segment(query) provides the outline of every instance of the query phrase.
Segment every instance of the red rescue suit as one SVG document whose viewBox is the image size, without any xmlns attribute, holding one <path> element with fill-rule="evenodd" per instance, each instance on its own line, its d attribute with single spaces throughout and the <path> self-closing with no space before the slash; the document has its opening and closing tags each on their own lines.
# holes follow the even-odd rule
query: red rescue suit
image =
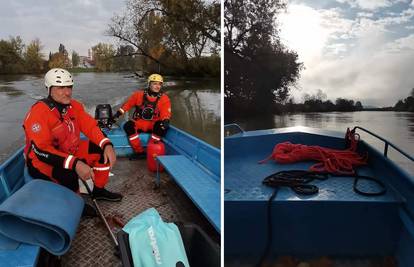
<svg viewBox="0 0 414 267">
<path fill-rule="evenodd" d="M 144 90 L 137 90 L 127 101 L 119 110 L 123 114 L 129 110 L 133 107 L 136 107 L 136 111 L 135 111 L 132 119 L 134 120 L 136 130 L 144 132 L 148 132 L 153 130 L 154 124 L 157 121 L 169 119 L 171 118 L 171 106 L 169 97 L 165 94 L 160 94 L 157 96 L 151 96 L 147 94 Z M 146 109 L 154 109 L 152 117 L 146 117 L 143 113 Z"/>
<path fill-rule="evenodd" d="M 89 166 L 93 167 L 95 178 L 94 182 L 96 187 L 103 188 L 108 181 L 109 169 L 109 164 L 99 163 L 103 149 L 107 145 L 111 144 L 109 139 L 105 137 L 97 125 L 97 123 L 84 109 L 83 105 L 75 99 L 60 112 L 55 103 L 49 99 L 44 99 L 34 104 L 24 119 L 23 127 L 26 135 L 26 145 L 24 151 L 30 174 L 34 173 L 38 176 L 47 177 L 52 181 L 66 185 L 64 180 L 69 172 L 74 173 L 77 160 L 85 161 Z M 81 132 L 91 141 L 80 140 L 80 132 Z M 77 184 L 69 187 L 76 192 Z M 95 149 L 95 153 L 89 153 Z M 71 181 L 72 184 L 76 181 Z"/>
<path fill-rule="evenodd" d="M 155 96 L 149 95 L 146 90 L 138 90 L 132 94 L 130 98 L 122 106 L 118 111 L 121 115 L 123 114 L 135 106 L 135 111 L 132 117 L 132 121 L 127 122 L 124 126 L 131 145 L 135 152 L 140 153 L 144 151 L 140 143 L 139 132 L 152 132 L 154 128 L 154 124 L 171 118 L 171 105 L 169 97 L 166 94 L 160 93 Z M 160 137 L 155 134 L 152 134 L 151 139 L 152 142 L 156 142 L 160 141 Z M 128 129 L 133 127 L 133 130 Z"/>
</svg>

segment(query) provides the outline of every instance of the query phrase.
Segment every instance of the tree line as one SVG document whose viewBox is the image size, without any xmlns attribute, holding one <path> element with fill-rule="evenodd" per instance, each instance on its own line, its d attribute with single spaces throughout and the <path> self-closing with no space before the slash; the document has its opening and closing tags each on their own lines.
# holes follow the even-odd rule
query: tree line
<svg viewBox="0 0 414 267">
<path fill-rule="evenodd" d="M 124 45 L 128 45 L 132 48 L 124 56 L 129 57 L 138 55 L 142 57 L 142 69 L 148 72 L 160 72 L 164 74 L 190 76 L 220 76 L 220 1 L 186 0 L 127 0 L 124 12 L 113 17 L 106 33 L 114 37 Z"/>
<path fill-rule="evenodd" d="M 47 66 L 41 52 L 42 46 L 39 39 L 32 40 L 29 44 L 25 45 L 21 37 L 17 36 L 18 37 L 11 37 L 7 40 L 0 40 L 0 74 L 32 73 L 39 73 L 43 71 Z"/>
<path fill-rule="evenodd" d="M 360 111 L 365 110 L 361 102 L 350 99 L 342 98 L 337 98 L 334 102 L 328 99 L 326 94 L 322 90 L 318 90 L 314 95 L 304 94 L 303 99 L 304 99 L 303 103 L 295 103 L 294 98 L 289 98 L 286 102 L 282 103 L 277 103 L 273 106 L 272 113 L 288 113 L 311 112 L 332 112 L 336 111 L 339 112 Z"/>
<path fill-rule="evenodd" d="M 414 88 L 412 88 L 411 91 L 410 96 L 402 100 L 399 100 L 394 106 L 394 110 L 397 111 L 407 111 L 414 112 Z"/>
<path fill-rule="evenodd" d="M 342 112 L 365 111 L 407 111 L 414 112 L 414 88 L 412 88 L 410 95 L 406 98 L 398 101 L 393 107 L 374 108 L 370 107 L 367 108 L 362 105 L 361 101 L 356 101 L 352 99 L 342 98 L 337 98 L 333 101 L 327 99 L 327 95 L 320 89 L 314 94 L 303 94 L 303 103 L 296 103 L 293 98 L 289 98 L 288 100 L 281 103 L 273 103 L 271 110 L 271 114 L 295 113 L 318 112 Z"/>
<path fill-rule="evenodd" d="M 50 52 L 47 59 L 42 52 L 43 46 L 38 38 L 26 44 L 25 44 L 20 36 L 11 37 L 7 40 L 0 40 L 0 74 L 29 74 L 43 73 L 52 68 L 64 68 L 69 69 L 79 67 L 81 63 L 81 58 L 76 51 L 72 51 L 71 57 L 63 44 L 60 44 L 57 52 Z M 116 50 L 109 44 L 100 43 L 92 47 L 92 54 L 94 55 L 89 61 L 94 71 L 116 71 L 128 69 L 135 70 L 139 60 L 131 59 L 124 59 L 121 56 L 126 47 L 121 46 Z"/>
<path fill-rule="evenodd" d="M 117 48 L 110 44 L 100 43 L 91 48 L 93 57 L 90 61 L 96 71 L 110 71 L 139 70 L 145 73 L 158 72 L 167 75 L 220 77 L 220 40 L 221 35 L 220 14 L 220 1 L 186 0 L 127 0 L 124 12 L 114 16 L 108 26 L 106 34 L 115 38 L 120 44 Z M 70 56 L 62 43 L 59 47 L 58 52 L 50 52 L 48 59 L 43 55 L 41 41 L 37 39 L 25 45 L 20 37 L 10 37 L 10 40 L 0 40 L 0 74 L 27 73 L 42 73 L 53 67 L 69 68 L 78 66 L 80 62 L 80 55 L 74 50 Z"/>
</svg>

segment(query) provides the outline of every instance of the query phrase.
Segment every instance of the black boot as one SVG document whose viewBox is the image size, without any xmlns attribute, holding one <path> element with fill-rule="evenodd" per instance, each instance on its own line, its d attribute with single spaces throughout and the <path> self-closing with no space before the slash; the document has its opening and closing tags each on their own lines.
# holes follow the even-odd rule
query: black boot
<svg viewBox="0 0 414 267">
<path fill-rule="evenodd" d="M 84 208 L 82 213 L 82 217 L 89 218 L 97 217 L 97 212 L 94 207 L 86 203 L 85 202 Z"/>
<path fill-rule="evenodd" d="M 121 201 L 123 196 L 122 195 L 118 193 L 114 193 L 109 191 L 104 188 L 99 188 L 95 186 L 92 193 L 93 193 L 94 198 L 97 200 L 104 200 L 116 202 Z"/>
</svg>

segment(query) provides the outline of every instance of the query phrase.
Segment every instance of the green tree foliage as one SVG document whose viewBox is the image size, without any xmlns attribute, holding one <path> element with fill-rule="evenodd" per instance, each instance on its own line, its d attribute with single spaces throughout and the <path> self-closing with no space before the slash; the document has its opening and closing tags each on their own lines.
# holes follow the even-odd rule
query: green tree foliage
<svg viewBox="0 0 414 267">
<path fill-rule="evenodd" d="M 117 49 L 116 54 L 113 60 L 112 70 L 115 71 L 134 71 L 138 70 L 143 67 L 141 66 L 143 65 L 141 60 L 142 58 L 134 53 L 134 48 L 130 45 L 120 45 Z"/>
<path fill-rule="evenodd" d="M 213 50 L 217 51 L 220 44 L 220 2 L 216 0 L 211 2 L 199 0 L 129 0 L 126 4 L 126 12 L 113 18 L 108 30 L 108 34 L 117 38 L 123 42 L 134 47 L 134 54 L 143 56 L 143 66 L 148 72 L 159 71 L 172 74 L 195 74 L 195 69 L 206 70 L 211 70 L 211 64 L 216 64 L 214 71 L 220 68 L 220 64 L 216 63 L 217 53 L 209 53 Z M 208 64 L 205 66 L 199 66 L 193 64 Z M 212 60 L 206 59 L 211 56 Z"/>
<path fill-rule="evenodd" d="M 99 43 L 93 47 L 92 48 L 93 55 L 93 59 L 95 66 L 96 71 L 101 72 L 111 71 L 113 64 L 115 54 L 115 50 L 113 46 L 114 45 L 102 43 Z"/>
<path fill-rule="evenodd" d="M 24 73 L 24 66 L 23 53 L 24 45 L 22 39 L 18 36 L 16 37 L 10 37 L 9 40 L 0 40 L 0 73 Z"/>
<path fill-rule="evenodd" d="M 354 107 L 356 111 L 362 111 L 363 110 L 363 106 L 361 102 L 359 101 L 358 100 L 355 104 L 355 107 Z"/>
<path fill-rule="evenodd" d="M 335 104 L 331 100 L 327 100 L 327 95 L 323 91 L 319 89 L 314 95 L 304 94 L 303 99 L 303 103 L 295 103 L 293 99 L 291 98 L 283 104 L 277 103 L 274 111 L 277 113 L 284 113 L 289 112 L 293 113 L 306 112 L 329 112 L 338 111 L 345 112 L 356 111 L 360 111 L 364 109 L 361 102 L 348 99 L 340 98 L 336 99 Z"/>
<path fill-rule="evenodd" d="M 67 50 L 66 50 L 64 45 L 62 44 L 60 44 L 58 50 L 59 53 L 63 54 L 67 54 Z"/>
<path fill-rule="evenodd" d="M 52 54 L 51 58 L 48 63 L 48 67 L 51 68 L 69 68 L 71 67 L 71 63 L 68 56 L 68 53 L 63 44 L 60 44 L 57 52 L 53 54 Z"/>
<path fill-rule="evenodd" d="M 251 115 L 273 111 L 275 103 L 286 101 L 289 95 L 289 87 L 297 81 L 302 65 L 299 61 L 296 53 L 288 49 L 281 44 L 276 25 L 277 14 L 286 6 L 282 1 L 266 0 L 239 0 L 224 0 L 224 20 L 225 36 L 224 45 L 225 67 L 225 90 L 224 94 L 225 100 L 225 115 L 231 117 L 235 115 L 241 116 Z"/>
<path fill-rule="evenodd" d="M 409 96 L 403 100 L 399 100 L 396 104 L 395 103 L 394 110 L 399 111 L 407 111 L 414 112 L 414 88 L 412 88 Z"/>
<path fill-rule="evenodd" d="M 160 59 L 164 54 L 166 49 L 163 40 L 165 30 L 165 26 L 162 22 L 162 17 L 155 14 L 155 11 L 151 11 L 143 22 L 143 27 L 139 30 L 141 30 L 142 41 L 141 44 L 144 50 L 148 52 L 149 57 L 144 57 L 143 64 L 143 68 L 151 72 L 159 72 Z"/>
<path fill-rule="evenodd" d="M 72 54 L 72 66 L 74 67 L 78 67 L 80 62 L 80 58 L 78 53 L 75 51 L 73 51 Z"/>
<path fill-rule="evenodd" d="M 45 61 L 41 52 L 42 46 L 39 39 L 35 39 L 27 46 L 24 53 L 25 69 L 27 72 L 32 73 L 40 73 L 44 71 Z"/>
<path fill-rule="evenodd" d="M 64 54 L 58 52 L 53 54 L 52 55 L 52 56 L 48 63 L 48 65 L 49 69 L 54 68 L 67 68 L 66 59 Z"/>
<path fill-rule="evenodd" d="M 353 110 L 354 106 L 354 100 L 344 99 L 346 98 L 337 98 L 335 102 L 337 111 L 346 111 Z"/>
</svg>

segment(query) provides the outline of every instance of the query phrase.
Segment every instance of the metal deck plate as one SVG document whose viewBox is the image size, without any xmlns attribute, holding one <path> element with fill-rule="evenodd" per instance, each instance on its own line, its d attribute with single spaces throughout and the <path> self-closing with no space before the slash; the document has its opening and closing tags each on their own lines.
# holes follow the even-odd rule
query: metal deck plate
<svg viewBox="0 0 414 267">
<path fill-rule="evenodd" d="M 264 154 L 253 154 L 233 157 L 226 157 L 224 167 L 225 182 L 224 187 L 225 192 L 224 196 L 226 201 L 267 201 L 274 190 L 262 184 L 262 180 L 266 177 L 279 171 L 286 170 L 306 170 L 314 163 L 310 162 L 302 162 L 291 164 L 279 164 L 271 160 L 264 164 L 258 164 L 258 161 L 263 160 L 268 155 Z M 357 194 L 353 191 L 353 186 L 354 178 L 350 177 L 331 177 L 327 180 L 321 181 L 314 181 L 310 183 L 319 187 L 319 193 L 311 196 L 304 196 L 298 195 L 289 188 L 284 187 L 279 190 L 275 201 L 340 201 L 357 201 L 396 202 L 402 202 L 393 191 L 392 188 L 387 187 L 387 193 L 382 196 L 368 197 Z M 381 189 L 377 185 L 371 182 L 361 181 L 358 187 L 365 191 L 372 192 L 377 192 Z M 358 174 L 375 177 L 372 170 L 368 167 L 358 168 Z"/>
<path fill-rule="evenodd" d="M 107 187 L 109 190 L 122 193 L 125 196 L 121 202 L 113 202 L 99 201 L 99 204 L 105 216 L 121 216 L 124 222 L 128 222 L 132 217 L 149 208 L 153 207 L 157 209 L 163 219 L 170 222 L 191 222 L 199 225 L 215 242 L 219 243 L 220 238 L 213 228 L 185 194 L 169 177 L 166 173 L 161 173 L 161 188 L 158 190 L 154 190 L 154 180 L 155 174 L 148 171 L 145 160 L 139 160 L 131 161 L 126 158 L 119 158 L 113 170 L 114 176 L 110 177 L 110 181 Z M 115 250 L 111 239 L 104 225 L 98 217 L 91 219 L 82 219 L 77 232 L 76 236 L 68 253 L 62 257 L 62 266 L 121 266 L 121 260 L 114 255 Z M 114 232 L 119 231 L 119 228 L 114 228 Z"/>
</svg>

